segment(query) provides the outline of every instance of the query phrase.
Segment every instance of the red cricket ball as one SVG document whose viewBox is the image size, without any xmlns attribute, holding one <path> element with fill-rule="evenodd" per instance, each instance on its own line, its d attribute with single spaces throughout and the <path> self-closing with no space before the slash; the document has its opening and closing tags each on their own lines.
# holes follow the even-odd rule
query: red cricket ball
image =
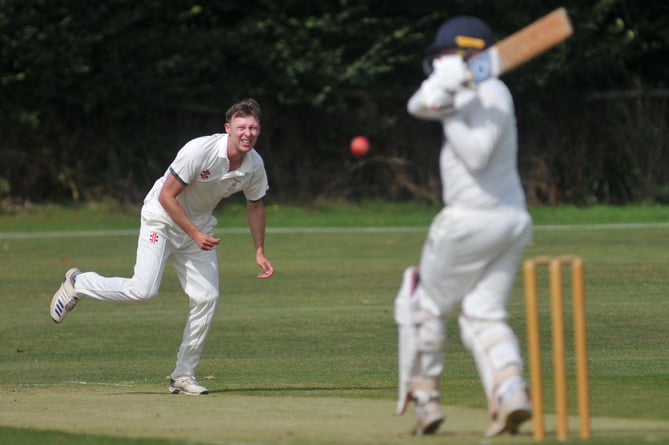
<svg viewBox="0 0 669 445">
<path fill-rule="evenodd" d="M 363 136 L 358 136 L 353 138 L 350 145 L 350 150 L 353 155 L 357 157 L 361 157 L 367 154 L 370 148 L 369 142 L 367 138 Z"/>
</svg>

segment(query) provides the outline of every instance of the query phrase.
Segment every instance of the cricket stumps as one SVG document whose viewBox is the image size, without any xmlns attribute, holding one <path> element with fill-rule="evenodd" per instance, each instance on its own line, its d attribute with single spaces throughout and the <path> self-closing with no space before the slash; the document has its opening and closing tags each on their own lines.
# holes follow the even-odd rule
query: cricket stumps
<svg viewBox="0 0 669 445">
<path fill-rule="evenodd" d="M 543 440 L 546 435 L 544 413 L 542 364 L 540 339 L 539 308 L 537 293 L 537 266 L 547 266 L 550 297 L 551 317 L 553 371 L 555 407 L 557 422 L 556 432 L 558 440 L 566 440 L 568 435 L 567 388 L 567 371 L 565 345 L 564 303 L 562 277 L 562 264 L 571 265 L 571 276 L 574 346 L 579 422 L 581 439 L 587 439 L 591 436 L 586 327 L 584 274 L 582 258 L 575 256 L 567 256 L 553 257 L 541 256 L 528 259 L 524 262 L 523 272 L 524 281 L 527 324 L 528 356 L 531 385 L 530 391 L 533 407 L 533 436 L 535 440 Z"/>
</svg>

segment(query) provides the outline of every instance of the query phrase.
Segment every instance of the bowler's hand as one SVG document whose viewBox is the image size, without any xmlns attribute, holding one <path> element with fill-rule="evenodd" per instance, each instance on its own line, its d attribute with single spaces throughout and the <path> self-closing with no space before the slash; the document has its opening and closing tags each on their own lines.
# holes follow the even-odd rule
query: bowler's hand
<svg viewBox="0 0 669 445">
<path fill-rule="evenodd" d="M 201 250 L 209 251 L 214 249 L 214 247 L 220 243 L 220 239 L 211 236 L 203 232 L 199 232 L 194 239 L 195 243 L 199 246 Z"/>
<path fill-rule="evenodd" d="M 262 272 L 257 275 L 257 279 L 266 279 L 272 276 L 274 271 L 273 267 L 271 263 L 265 256 L 263 252 L 259 250 L 256 254 L 256 261 Z"/>
</svg>

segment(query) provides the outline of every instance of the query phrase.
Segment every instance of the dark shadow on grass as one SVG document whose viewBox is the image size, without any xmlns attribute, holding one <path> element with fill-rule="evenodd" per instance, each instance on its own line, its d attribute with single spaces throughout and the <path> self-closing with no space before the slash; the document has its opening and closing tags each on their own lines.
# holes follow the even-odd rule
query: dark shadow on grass
<svg viewBox="0 0 669 445">
<path fill-rule="evenodd" d="M 321 387 L 313 386 L 315 387 L 281 387 L 265 388 L 261 387 L 249 388 L 229 388 L 210 390 L 208 394 L 236 394 L 241 395 L 248 394 L 271 393 L 300 393 L 323 392 L 345 392 L 349 391 L 364 392 L 384 391 L 394 389 L 394 387 L 385 386 L 375 387 L 353 387 L 343 388 Z M 109 395 L 145 395 L 168 396 L 178 396 L 182 394 L 172 394 L 166 391 L 129 391 L 117 392 Z"/>
</svg>

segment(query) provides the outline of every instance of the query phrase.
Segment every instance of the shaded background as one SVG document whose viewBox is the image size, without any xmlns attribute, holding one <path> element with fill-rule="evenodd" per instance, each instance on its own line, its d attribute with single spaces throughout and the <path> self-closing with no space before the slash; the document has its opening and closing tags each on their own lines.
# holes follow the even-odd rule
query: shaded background
<svg viewBox="0 0 669 445">
<path fill-rule="evenodd" d="M 223 131 L 224 113 L 233 102 L 246 97 L 256 97 L 263 109 L 263 130 L 257 146 L 269 170 L 272 199 L 301 204 L 319 199 L 416 199 L 435 202 L 439 199 L 437 156 L 441 141 L 440 124 L 413 120 L 405 111 L 406 101 L 422 80 L 421 59 L 441 21 L 455 14 L 472 14 L 487 20 L 499 40 L 559 6 L 568 8 L 576 33 L 570 40 L 504 77 L 516 100 L 520 145 L 520 169 L 530 205 L 669 202 L 669 88 L 669 2 L 648 0 L 545 1 L 531 0 L 468 1 L 296 0 L 197 1 L 193 0 L 110 0 L 97 4 L 79 0 L 0 0 L 0 208 L 24 202 L 83 202 L 110 198 L 137 205 L 183 144 L 195 136 Z M 352 158 L 347 149 L 352 136 L 366 134 L 373 149 L 364 159 Z"/>
</svg>

